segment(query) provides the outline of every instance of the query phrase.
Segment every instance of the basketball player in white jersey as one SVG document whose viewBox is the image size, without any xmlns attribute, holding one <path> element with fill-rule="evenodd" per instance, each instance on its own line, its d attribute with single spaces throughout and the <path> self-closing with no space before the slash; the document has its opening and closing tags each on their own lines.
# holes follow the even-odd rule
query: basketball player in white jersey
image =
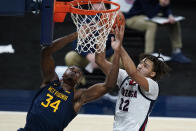
<svg viewBox="0 0 196 131">
<path fill-rule="evenodd" d="M 169 71 L 169 67 L 162 61 L 157 57 L 149 55 L 144 55 L 141 59 L 139 65 L 136 67 L 134 63 L 125 50 L 121 45 L 120 56 L 125 70 L 121 69 L 119 71 L 117 82 L 119 89 L 118 98 L 116 103 L 115 116 L 113 128 L 114 131 L 144 131 L 148 120 L 148 117 L 152 109 L 153 104 L 157 99 L 159 92 L 159 87 L 157 81 L 165 74 Z M 108 74 L 112 64 L 105 59 L 105 53 L 101 53 L 96 55 L 96 62 L 105 74 Z M 124 34 L 124 25 L 122 25 L 120 30 L 120 34 L 121 44 L 122 46 L 122 42 Z"/>
</svg>

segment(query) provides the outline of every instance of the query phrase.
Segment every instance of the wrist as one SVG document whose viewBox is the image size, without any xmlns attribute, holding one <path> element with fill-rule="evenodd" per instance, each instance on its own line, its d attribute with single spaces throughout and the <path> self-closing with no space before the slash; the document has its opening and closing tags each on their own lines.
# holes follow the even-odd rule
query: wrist
<svg viewBox="0 0 196 131">
<path fill-rule="evenodd" d="M 124 55 L 125 50 L 122 46 L 121 49 L 120 55 L 122 55 L 120 56 Z"/>
<path fill-rule="evenodd" d="M 121 46 L 120 48 L 113 50 L 116 52 L 120 54 L 121 50 Z"/>
</svg>

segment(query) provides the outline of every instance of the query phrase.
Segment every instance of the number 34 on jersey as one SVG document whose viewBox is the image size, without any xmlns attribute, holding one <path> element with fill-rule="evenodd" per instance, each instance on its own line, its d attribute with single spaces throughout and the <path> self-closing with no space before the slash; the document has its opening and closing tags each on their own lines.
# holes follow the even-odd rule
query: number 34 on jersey
<svg viewBox="0 0 196 131">
<path fill-rule="evenodd" d="M 61 102 L 61 100 L 56 100 L 58 101 L 51 102 L 53 98 L 53 96 L 48 93 L 47 92 L 47 96 L 48 98 L 44 101 L 46 102 L 41 102 L 41 105 L 46 108 L 51 107 L 49 108 L 53 108 L 53 112 L 56 112 L 57 111 L 59 106 Z"/>
</svg>

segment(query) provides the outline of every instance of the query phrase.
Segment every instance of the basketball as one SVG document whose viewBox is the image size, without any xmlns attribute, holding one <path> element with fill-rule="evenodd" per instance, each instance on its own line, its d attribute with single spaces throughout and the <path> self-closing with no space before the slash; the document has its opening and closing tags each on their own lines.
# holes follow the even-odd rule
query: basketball
<svg viewBox="0 0 196 131">
<path fill-rule="evenodd" d="M 125 18 L 122 12 L 119 11 L 117 14 L 113 25 L 112 28 L 115 29 L 116 25 L 117 25 L 120 30 L 120 26 L 124 24 L 125 24 Z M 101 26 L 105 25 L 105 28 L 108 28 L 109 27 L 108 23 L 110 23 L 107 21 L 111 21 L 113 18 L 113 14 L 108 15 L 110 16 L 103 14 L 100 19 L 100 21 L 99 25 Z"/>
<path fill-rule="evenodd" d="M 116 17 L 112 28 L 115 29 L 116 28 L 116 24 L 120 30 L 120 26 L 125 24 L 125 18 L 122 12 L 119 11 Z"/>
</svg>

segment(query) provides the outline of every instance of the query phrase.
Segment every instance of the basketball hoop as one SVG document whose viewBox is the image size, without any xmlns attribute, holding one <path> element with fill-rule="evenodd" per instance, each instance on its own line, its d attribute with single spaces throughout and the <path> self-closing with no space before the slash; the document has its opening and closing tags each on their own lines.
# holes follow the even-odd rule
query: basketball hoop
<svg viewBox="0 0 196 131">
<path fill-rule="evenodd" d="M 116 3 L 106 0 L 73 0 L 75 1 L 67 2 L 55 2 L 54 11 L 54 21 L 57 22 L 63 22 L 66 15 L 66 13 L 70 12 L 71 13 L 71 17 L 73 21 L 77 28 L 78 36 L 78 41 L 76 50 L 80 53 L 83 52 L 88 52 L 95 53 L 95 52 L 99 53 L 105 50 L 106 45 L 105 43 L 114 23 L 115 19 L 119 9 L 120 9 L 120 5 Z M 116 7 L 115 9 L 106 9 L 105 4 L 107 4 L 112 5 Z M 98 7 L 96 6 L 99 5 Z"/>
</svg>

